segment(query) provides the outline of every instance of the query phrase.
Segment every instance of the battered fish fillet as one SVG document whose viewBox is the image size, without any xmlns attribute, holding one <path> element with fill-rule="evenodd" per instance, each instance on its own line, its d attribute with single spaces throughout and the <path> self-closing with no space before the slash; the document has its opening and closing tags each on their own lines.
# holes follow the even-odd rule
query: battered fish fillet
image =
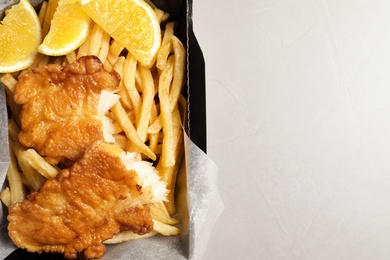
<svg viewBox="0 0 390 260">
<path fill-rule="evenodd" d="M 16 103 L 22 105 L 21 116 L 21 131 L 19 135 L 20 142 L 27 147 L 33 147 L 52 164 L 68 159 L 74 161 L 80 157 L 88 145 L 97 140 L 104 140 L 101 119 L 98 115 L 98 106 L 102 90 L 114 91 L 120 82 L 120 75 L 114 71 L 108 73 L 99 59 L 94 56 L 85 56 L 66 66 L 51 64 L 37 68 L 23 75 L 18 81 L 14 97 Z"/>
<path fill-rule="evenodd" d="M 16 246 L 26 249 L 31 252 L 50 252 L 63 253 L 65 257 L 72 259 L 79 258 L 99 258 L 103 256 L 106 249 L 103 242 L 123 230 L 131 230 L 138 234 L 145 234 L 152 230 L 153 224 L 147 204 L 166 200 L 166 186 L 150 163 L 136 160 L 133 154 L 124 152 L 117 146 L 100 141 L 95 141 L 87 149 L 84 155 L 71 168 L 63 170 L 54 178 L 47 181 L 40 190 L 29 195 L 27 200 L 15 204 L 10 207 L 8 216 L 9 224 L 8 228 L 9 234 Z"/>
</svg>

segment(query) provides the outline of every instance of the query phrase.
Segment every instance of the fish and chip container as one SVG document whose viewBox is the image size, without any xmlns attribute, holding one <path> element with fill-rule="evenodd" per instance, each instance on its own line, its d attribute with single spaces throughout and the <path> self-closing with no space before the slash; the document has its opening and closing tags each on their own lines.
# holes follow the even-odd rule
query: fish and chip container
<svg viewBox="0 0 390 260">
<path fill-rule="evenodd" d="M 184 138 L 185 148 L 185 170 L 178 173 L 175 194 L 177 209 L 174 217 L 180 220 L 179 227 L 181 231 L 180 236 L 166 237 L 158 235 L 149 238 L 126 242 L 115 245 L 107 245 L 107 250 L 102 259 L 200 259 L 207 244 L 207 234 L 209 230 L 202 230 L 203 222 L 208 221 L 214 222 L 219 214 L 213 214 L 214 217 L 206 218 L 212 203 L 210 198 L 218 194 L 215 184 L 216 183 L 217 167 L 206 155 L 206 107 L 205 64 L 202 52 L 193 31 L 192 6 L 192 0 L 184 0 L 172 1 L 156 0 L 152 1 L 158 8 L 170 13 L 170 19 L 177 22 L 176 34 L 185 46 L 187 54 L 187 79 L 182 94 L 187 98 L 188 108 L 187 124 L 183 126 L 186 133 Z M 61 254 L 29 253 L 24 250 L 16 248 L 8 236 L 7 225 L 7 208 L 1 203 L 0 218 L 0 258 L 9 260 L 16 259 L 64 259 Z M 0 174 L 1 192 L 6 186 L 6 175 L 9 163 L 8 134 L 7 124 L 8 118 L 5 88 L 0 83 L 0 122 L 2 126 L 0 130 Z M 0 0 L 0 10 L 3 18 L 6 9 L 19 1 Z M 38 9 L 42 1 L 31 0 L 32 5 Z M 219 205 L 219 213 L 223 208 Z"/>
</svg>

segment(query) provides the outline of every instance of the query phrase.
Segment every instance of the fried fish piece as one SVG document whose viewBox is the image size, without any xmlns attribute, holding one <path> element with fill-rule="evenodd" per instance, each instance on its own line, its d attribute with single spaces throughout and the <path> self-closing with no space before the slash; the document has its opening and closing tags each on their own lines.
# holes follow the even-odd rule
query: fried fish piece
<svg viewBox="0 0 390 260">
<path fill-rule="evenodd" d="M 120 75 L 115 71 L 107 72 L 97 56 L 85 56 L 65 66 L 51 64 L 39 67 L 23 75 L 18 81 L 15 91 L 14 99 L 16 103 L 22 105 L 21 114 L 21 131 L 18 137 L 21 143 L 27 147 L 33 147 L 52 164 L 67 160 L 74 161 L 80 157 L 88 145 L 97 140 L 104 140 L 102 125 L 102 121 L 98 114 L 98 107 L 102 90 L 114 91 L 120 83 Z"/>
<path fill-rule="evenodd" d="M 103 256 L 106 249 L 103 242 L 123 230 L 130 230 L 138 234 L 144 234 L 150 232 L 154 226 L 147 204 L 166 200 L 167 191 L 165 182 L 161 181 L 159 176 L 154 167 L 148 162 L 136 160 L 134 155 L 123 151 L 115 145 L 96 140 L 87 149 L 84 155 L 70 168 L 63 170 L 54 178 L 47 181 L 38 192 L 31 193 L 27 199 L 10 207 L 8 216 L 9 224 L 8 228 L 9 234 L 16 246 L 26 249 L 31 252 L 48 252 L 63 253 L 68 259 L 83 258 L 99 258 Z"/>
</svg>

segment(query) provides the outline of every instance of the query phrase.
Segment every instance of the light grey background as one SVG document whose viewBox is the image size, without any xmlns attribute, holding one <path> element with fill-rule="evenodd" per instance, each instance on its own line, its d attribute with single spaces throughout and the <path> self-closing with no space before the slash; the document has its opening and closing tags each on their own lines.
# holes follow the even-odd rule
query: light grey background
<svg viewBox="0 0 390 260">
<path fill-rule="evenodd" d="M 194 29 L 206 59 L 207 94 L 208 154 L 219 166 L 218 186 L 226 209 L 213 229 L 204 259 L 390 259 L 390 16 L 389 0 L 251 0 L 243 1 L 195 0 L 194 5 Z"/>
</svg>

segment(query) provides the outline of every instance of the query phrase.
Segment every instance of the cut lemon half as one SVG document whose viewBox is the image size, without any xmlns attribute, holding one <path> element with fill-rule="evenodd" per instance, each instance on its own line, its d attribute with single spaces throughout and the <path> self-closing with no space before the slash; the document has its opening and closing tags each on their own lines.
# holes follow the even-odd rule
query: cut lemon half
<svg viewBox="0 0 390 260">
<path fill-rule="evenodd" d="M 81 0 L 80 3 L 83 10 L 100 26 L 117 41 L 123 45 L 131 54 L 145 66 L 150 67 L 153 63 L 161 43 L 161 36 L 160 25 L 153 9 L 143 0 L 109 0 Z"/>
<path fill-rule="evenodd" d="M 51 22 L 50 30 L 39 47 L 38 46 L 38 51 L 44 54 L 52 56 L 59 56 L 68 54 L 79 47 L 86 39 L 89 33 L 91 20 L 89 16 L 81 9 L 76 0 L 60 0 Z"/>
<path fill-rule="evenodd" d="M 21 0 L 18 4 L 13 6 L 8 12 L 0 25 L 0 73 L 19 71 L 28 67 L 33 63 L 37 55 L 37 47 L 41 42 L 41 25 L 37 14 L 31 5 L 28 0 Z"/>
</svg>

